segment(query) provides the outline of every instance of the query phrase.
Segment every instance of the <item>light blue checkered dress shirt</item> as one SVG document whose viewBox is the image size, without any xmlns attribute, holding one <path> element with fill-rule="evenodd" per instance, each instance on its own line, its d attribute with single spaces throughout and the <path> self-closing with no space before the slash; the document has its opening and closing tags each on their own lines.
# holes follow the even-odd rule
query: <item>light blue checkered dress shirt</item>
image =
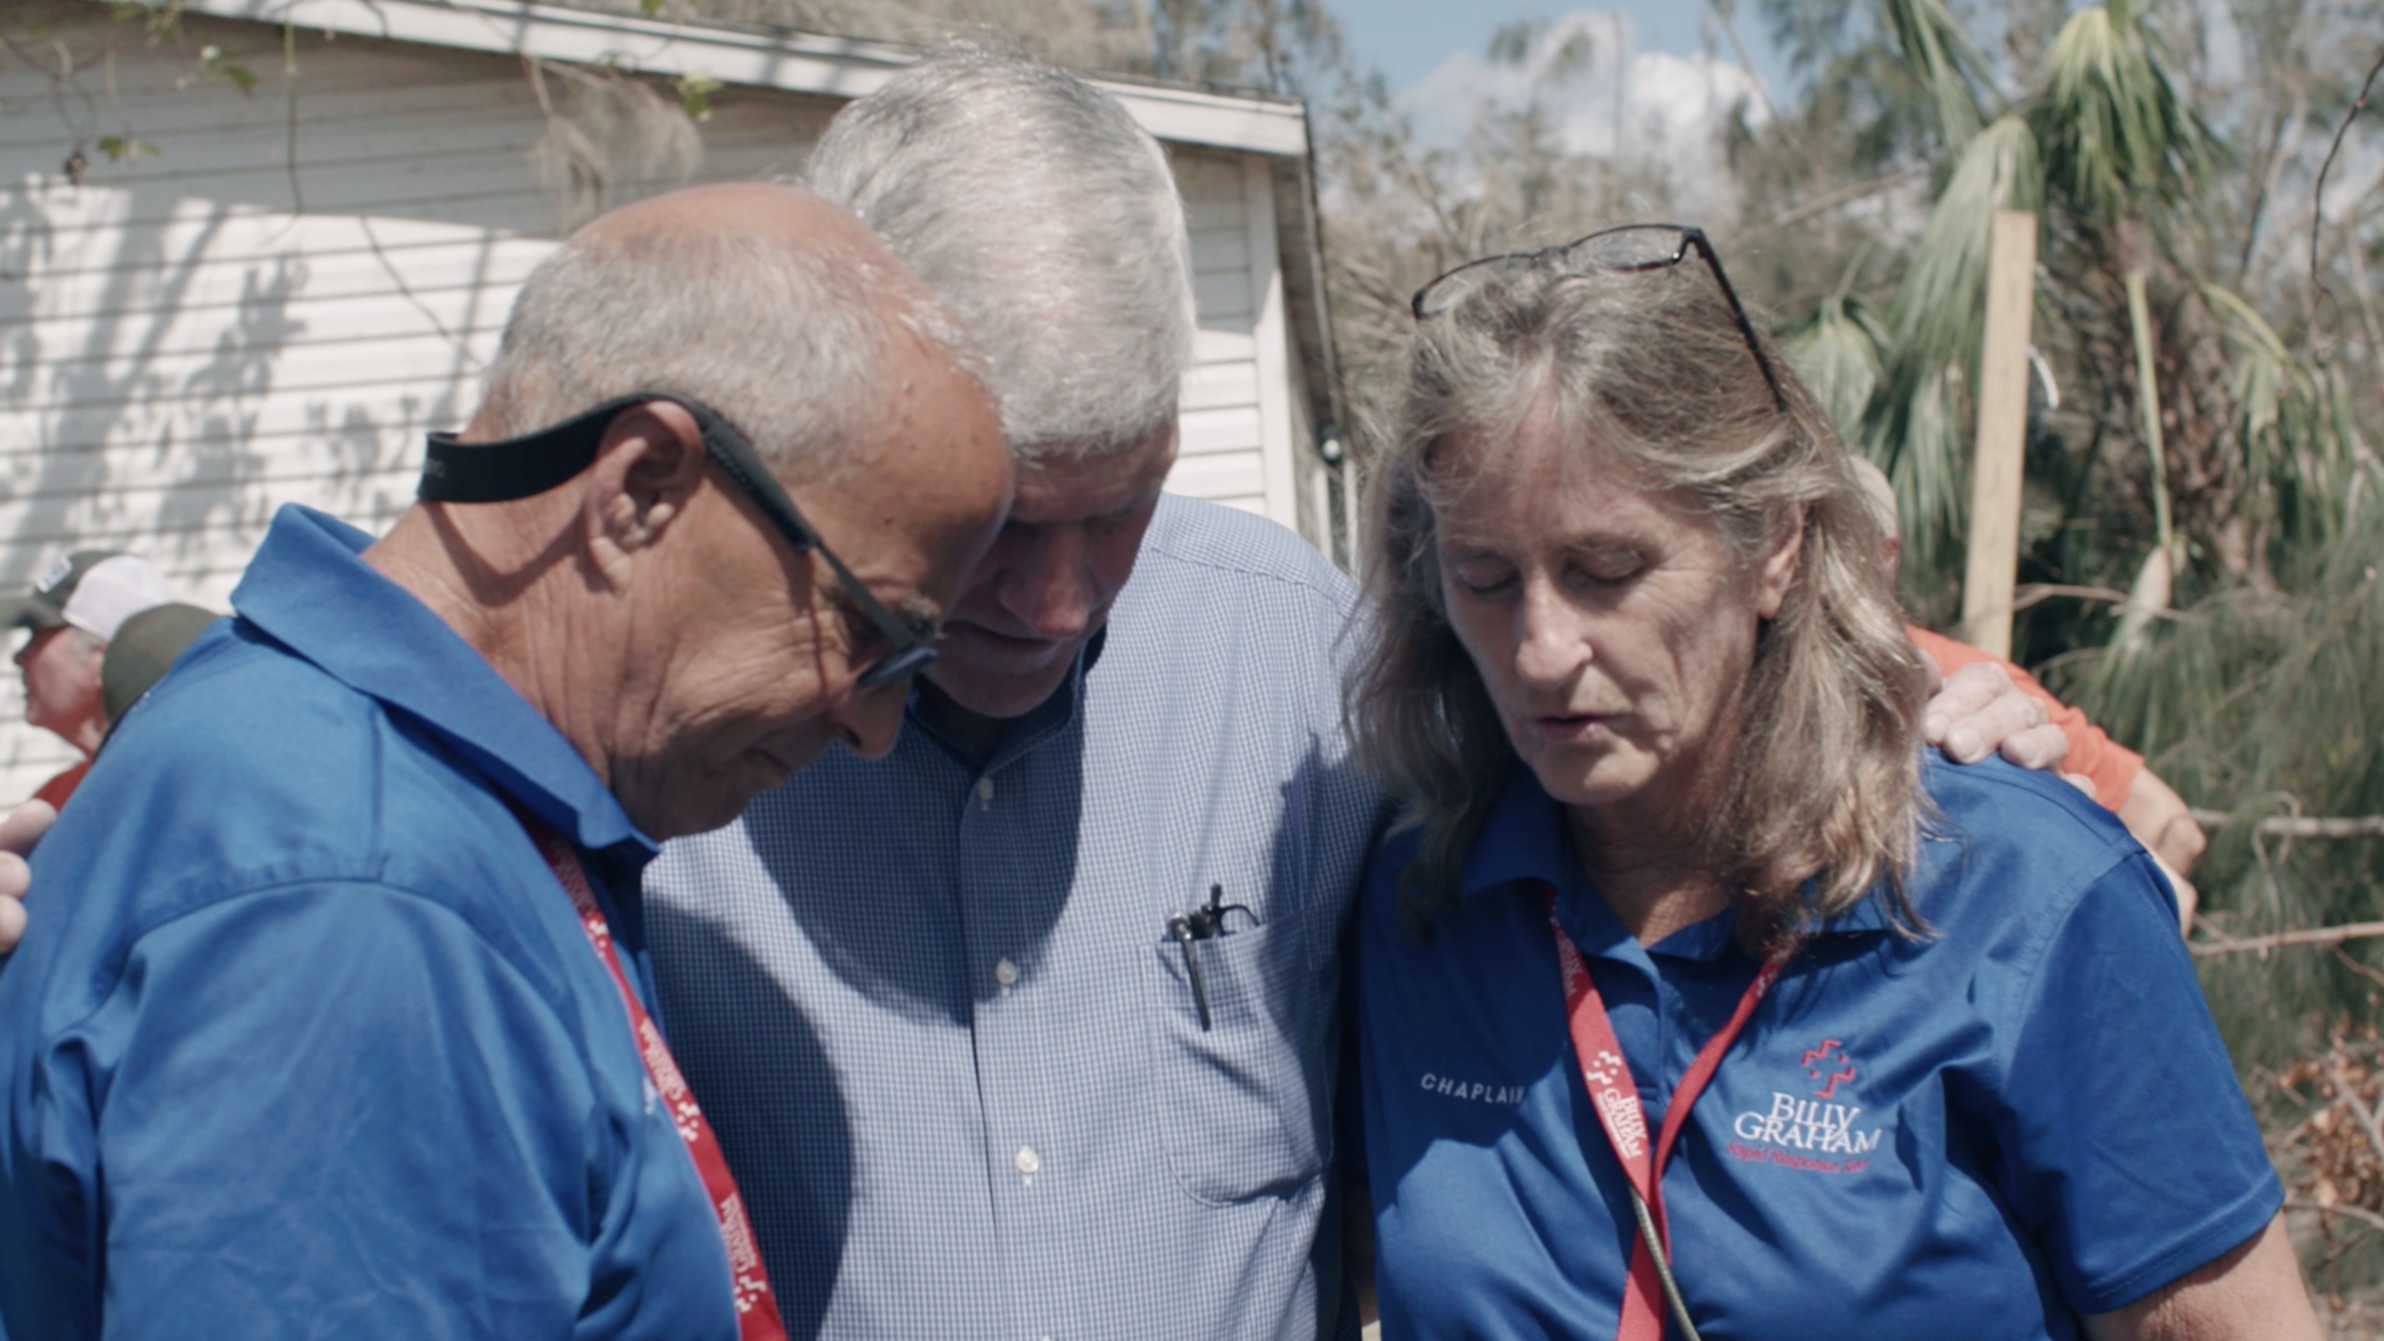
<svg viewBox="0 0 2384 1341">
<path fill-rule="evenodd" d="M 728 1152 L 794 1337 L 1096 1341 L 1136 1338 L 1310 1338 L 1335 1291 L 1333 1265 L 1316 1252 L 1330 1156 L 1338 938 L 1383 806 L 1348 762 L 1337 695 L 1352 584 L 1288 531 L 1247 514 L 1171 497 L 1162 501 L 1102 641 L 1055 697 L 1018 722 L 981 772 L 912 718 L 890 757 L 868 764 L 838 752 L 754 804 L 734 827 L 669 844 L 647 875 L 651 939 L 672 1046 Z M 1212 883 L 1259 917 L 1197 946 L 1213 1022 L 1202 1029 L 1182 952 L 1165 921 L 1205 900 Z"/>
</svg>

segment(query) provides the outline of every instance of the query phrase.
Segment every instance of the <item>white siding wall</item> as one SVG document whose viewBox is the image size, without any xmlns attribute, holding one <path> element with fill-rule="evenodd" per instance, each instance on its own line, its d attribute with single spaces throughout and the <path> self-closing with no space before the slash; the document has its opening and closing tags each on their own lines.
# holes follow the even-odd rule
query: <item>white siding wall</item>
<svg viewBox="0 0 2384 1341">
<path fill-rule="evenodd" d="M 1289 358 L 1274 254 L 1272 203 L 1261 169 L 1254 182 L 1241 157 L 1177 150 L 1173 160 L 1185 200 L 1193 254 L 1198 331 L 1194 368 L 1186 378 L 1179 459 L 1170 488 L 1263 513 L 1286 525 L 1296 524 L 1296 506 L 1285 491 L 1271 488 L 1268 449 L 1276 444 L 1288 452 L 1290 426 L 1269 423 L 1291 392 L 1286 384 L 1262 390 L 1262 374 L 1272 368 L 1278 377 Z"/>
<path fill-rule="evenodd" d="M 521 65 L 508 59 L 351 39 L 300 39 L 295 173 L 288 166 L 290 104 L 279 94 L 278 30 L 186 17 L 182 46 L 144 47 L 135 28 L 86 20 L 97 7 L 75 6 L 55 34 L 84 66 L 76 85 L 62 89 L 19 61 L 0 65 L 0 590 L 22 590 L 55 554 L 86 545 L 137 549 L 158 562 L 192 599 L 220 609 L 277 505 L 304 502 L 380 530 L 411 498 L 422 434 L 466 417 L 516 284 L 552 246 L 559 210 L 530 165 L 546 123 Z M 1264 512 L 1292 525 L 1288 352 L 1265 179 L 1243 155 L 1188 149 L 1175 155 L 1192 222 L 1200 324 L 1197 368 L 1186 378 L 1183 456 L 1170 487 Z M 792 171 L 836 105 L 828 100 L 727 89 L 704 127 L 700 180 Z M 22 795 L 72 757 L 61 741 L 23 725 L 17 677 L 0 673 L 0 803 Z M 191 79 L 195 50 L 212 42 L 239 53 L 266 81 L 247 99 L 215 75 Z M 128 130 L 160 152 L 111 164 L 95 140 Z M 79 187 L 60 173 L 78 143 L 91 163 Z M 614 202 L 670 183 L 619 184 Z"/>
</svg>

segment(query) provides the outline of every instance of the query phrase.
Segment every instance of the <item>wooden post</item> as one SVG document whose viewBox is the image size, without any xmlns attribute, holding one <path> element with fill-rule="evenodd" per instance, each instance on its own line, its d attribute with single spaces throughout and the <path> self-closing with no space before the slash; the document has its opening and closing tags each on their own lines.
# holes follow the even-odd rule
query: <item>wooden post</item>
<svg viewBox="0 0 2384 1341">
<path fill-rule="evenodd" d="M 1992 221 L 1983 348 L 1977 391 L 1977 433 L 1974 445 L 1969 532 L 1961 638 L 2002 658 L 2010 655 L 2022 493 L 2037 218 L 2032 212 L 1999 210 Z"/>
</svg>

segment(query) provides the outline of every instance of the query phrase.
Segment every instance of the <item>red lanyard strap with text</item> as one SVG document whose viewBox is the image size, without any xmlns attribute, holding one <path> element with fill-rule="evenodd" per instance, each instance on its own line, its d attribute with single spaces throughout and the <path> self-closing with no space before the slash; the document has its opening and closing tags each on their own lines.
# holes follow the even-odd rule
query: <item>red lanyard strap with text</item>
<svg viewBox="0 0 2384 1341">
<path fill-rule="evenodd" d="M 692 1159 L 717 1219 L 729 1261 L 740 1341 L 786 1341 L 786 1333 L 739 1195 L 719 1144 L 676 1065 L 659 1030 L 628 981 L 612 941 L 610 931 L 574 848 L 549 826 L 518 810 L 526 829 L 576 906 L 582 926 L 600 960 L 608 967 L 620 991 L 650 1080 L 668 1105 L 674 1124 Z"/>
<path fill-rule="evenodd" d="M 1664 1122 L 1651 1152 L 1642 1104 L 1602 1000 L 1581 953 L 1558 921 L 1554 890 L 1548 893 L 1548 916 L 1562 976 L 1570 1033 L 1588 1096 L 1632 1191 L 1641 1231 L 1632 1251 L 1621 1307 L 1618 1341 L 1661 1341 L 1667 1298 L 1685 1333 L 1696 1334 L 1671 1283 L 1668 1234 L 1661 1193 L 1662 1172 L 1687 1115 L 1782 968 L 1778 958 L 1764 963 L 1742 996 L 1729 1020 L 1702 1046 L 1668 1102 Z"/>
</svg>

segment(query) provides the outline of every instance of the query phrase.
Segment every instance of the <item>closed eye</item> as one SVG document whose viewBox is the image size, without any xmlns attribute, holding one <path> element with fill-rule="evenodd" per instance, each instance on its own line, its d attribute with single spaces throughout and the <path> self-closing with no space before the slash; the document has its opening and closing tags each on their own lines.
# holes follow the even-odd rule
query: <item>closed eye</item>
<svg viewBox="0 0 2384 1341">
<path fill-rule="evenodd" d="M 860 660 L 872 660 L 893 651 L 892 642 L 849 592 L 841 589 L 834 593 L 832 601 L 846 634 L 846 645 L 851 655 Z M 914 597 L 896 602 L 890 612 L 915 644 L 934 646 L 940 642 L 942 634 L 940 611 L 931 603 Z"/>
<path fill-rule="evenodd" d="M 1570 569 L 1580 580 L 1595 586 L 1618 586 L 1629 582 L 1642 574 L 1647 566 L 1645 555 L 1634 547 L 1597 548 L 1577 555 Z"/>
<path fill-rule="evenodd" d="M 1472 557 L 1449 564 L 1451 582 L 1461 591 L 1471 596 L 1488 597 L 1500 594 L 1511 588 L 1517 579 L 1514 567 L 1505 561 L 1484 557 Z"/>
</svg>

